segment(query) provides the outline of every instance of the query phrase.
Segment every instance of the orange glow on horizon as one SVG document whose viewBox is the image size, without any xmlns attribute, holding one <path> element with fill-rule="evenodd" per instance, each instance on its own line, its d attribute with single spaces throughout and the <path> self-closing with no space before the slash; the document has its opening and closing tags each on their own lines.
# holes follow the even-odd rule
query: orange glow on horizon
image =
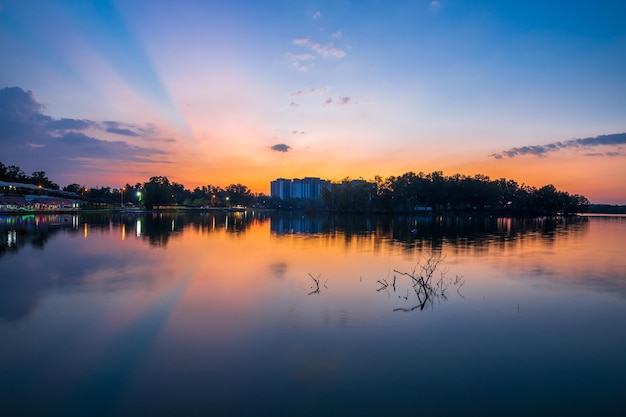
<svg viewBox="0 0 626 417">
<path fill-rule="evenodd" d="M 409 171 L 428 173 L 441 170 L 445 176 L 459 174 L 472 176 L 478 174 L 488 175 L 492 180 L 502 178 L 538 188 L 551 183 L 559 190 L 586 196 L 592 203 L 626 204 L 626 166 L 620 157 L 594 157 L 563 152 L 551 154 L 545 157 L 526 156 L 498 159 L 477 155 L 467 163 L 467 155 L 455 155 L 457 159 L 424 160 L 410 155 L 402 158 L 384 155 L 344 161 L 340 155 L 333 155 L 320 159 L 321 155 L 307 156 L 293 151 L 294 155 L 282 154 L 259 148 L 258 158 L 247 154 L 214 160 L 203 161 L 191 156 L 184 158 L 184 163 L 170 164 L 158 163 L 147 166 L 137 165 L 126 166 L 123 172 L 110 171 L 106 185 L 102 183 L 102 172 L 86 173 L 82 179 L 90 184 L 120 188 L 127 183 L 131 185 L 147 182 L 151 176 L 166 176 L 170 181 L 181 184 L 189 190 L 208 185 L 224 187 L 238 183 L 245 185 L 254 193 L 269 194 L 270 182 L 278 178 L 318 177 L 332 181 L 340 181 L 346 177 L 373 180 L 377 176 L 384 178 L 401 175 Z"/>
</svg>

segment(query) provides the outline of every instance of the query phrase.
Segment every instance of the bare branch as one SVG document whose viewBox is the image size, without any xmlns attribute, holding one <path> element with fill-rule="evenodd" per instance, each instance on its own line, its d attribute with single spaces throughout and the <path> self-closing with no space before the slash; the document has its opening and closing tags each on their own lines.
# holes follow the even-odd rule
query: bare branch
<svg viewBox="0 0 626 417">
<path fill-rule="evenodd" d="M 314 282 L 315 286 L 313 287 L 312 285 L 312 291 L 308 293 L 308 295 L 317 294 L 319 294 L 320 290 L 319 284 L 320 282 L 320 278 L 321 274 L 318 274 L 317 278 L 312 275 L 313 274 L 308 274 Z"/>
</svg>

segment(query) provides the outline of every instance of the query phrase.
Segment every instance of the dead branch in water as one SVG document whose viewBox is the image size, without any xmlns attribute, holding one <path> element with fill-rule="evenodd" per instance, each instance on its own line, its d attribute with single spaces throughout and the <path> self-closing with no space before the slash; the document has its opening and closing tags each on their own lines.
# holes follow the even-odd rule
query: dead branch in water
<svg viewBox="0 0 626 417">
<path fill-rule="evenodd" d="M 444 278 L 448 271 L 441 269 L 441 264 L 445 261 L 445 256 L 431 254 L 430 256 L 423 261 L 419 261 L 409 273 L 393 269 L 396 274 L 410 278 L 410 284 L 415 294 L 418 301 L 417 305 L 411 308 L 397 308 L 392 311 L 403 311 L 408 312 L 418 309 L 423 310 L 428 305 L 433 305 L 435 300 L 448 300 L 447 292 L 449 285 L 453 285 L 460 297 L 464 298 L 459 291 L 464 282 L 460 276 L 456 275 L 455 279 L 449 281 Z M 377 282 L 384 286 L 377 290 L 387 289 L 388 285 L 386 278 Z M 397 297 L 407 300 L 410 298 L 408 289 L 406 297 L 400 295 Z M 394 275 L 393 291 L 395 292 L 396 275 Z M 434 278 L 438 273 L 439 278 Z"/>
<path fill-rule="evenodd" d="M 321 273 L 320 275 L 319 273 L 317 277 L 315 277 L 310 273 L 308 274 L 314 282 L 315 285 L 311 287 L 312 291 L 307 295 L 318 294 L 320 293 L 320 279 Z M 328 288 L 326 284 L 328 280 L 326 280 L 323 285 L 324 285 L 324 288 Z"/>
<path fill-rule="evenodd" d="M 310 288 L 314 289 L 308 294 L 310 295 L 315 294 L 319 294 L 320 290 L 319 283 L 321 274 L 319 274 L 317 278 L 310 274 L 311 273 L 308 274 L 314 282 L 315 285 Z"/>
</svg>

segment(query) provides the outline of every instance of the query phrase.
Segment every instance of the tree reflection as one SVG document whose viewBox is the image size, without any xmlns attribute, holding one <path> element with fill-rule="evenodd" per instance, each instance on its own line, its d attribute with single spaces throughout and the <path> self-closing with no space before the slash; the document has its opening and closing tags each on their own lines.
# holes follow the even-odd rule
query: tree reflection
<svg viewBox="0 0 626 417">
<path fill-rule="evenodd" d="M 374 250 L 379 250 L 385 241 L 401 243 L 405 250 L 424 249 L 435 252 L 440 251 L 447 242 L 454 247 L 457 252 L 469 250 L 475 251 L 493 244 L 504 245 L 527 237 L 538 238 L 549 244 L 555 241 L 558 235 L 586 233 L 589 226 L 589 219 L 585 217 L 506 218 L 490 216 L 468 216 L 464 217 L 452 216 L 360 215 L 312 215 L 275 213 L 270 218 L 270 229 L 274 235 L 302 234 L 307 235 L 312 234 L 331 237 L 339 233 L 343 234 L 347 242 L 352 240 L 373 239 L 375 243 Z"/>
</svg>

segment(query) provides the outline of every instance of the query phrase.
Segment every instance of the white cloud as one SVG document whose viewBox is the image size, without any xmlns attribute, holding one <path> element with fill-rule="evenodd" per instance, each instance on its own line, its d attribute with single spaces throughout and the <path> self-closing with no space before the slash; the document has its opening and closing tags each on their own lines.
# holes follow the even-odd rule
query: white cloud
<svg viewBox="0 0 626 417">
<path fill-rule="evenodd" d="M 336 30 L 338 31 L 333 32 L 331 36 L 336 39 L 342 38 L 343 35 L 341 31 L 340 30 Z"/>
<path fill-rule="evenodd" d="M 320 11 L 318 11 L 311 17 L 315 20 L 321 18 L 321 16 L 322 16 Z"/>
<path fill-rule="evenodd" d="M 312 40 L 311 38 L 307 37 L 301 37 L 293 40 L 292 42 L 297 45 L 301 45 L 306 47 L 312 50 L 317 53 L 321 56 L 326 58 L 327 57 L 343 58 L 346 54 L 342 49 L 336 47 L 332 44 L 321 44 Z"/>
<path fill-rule="evenodd" d="M 310 54 L 305 53 L 303 54 L 289 54 L 289 56 L 292 60 L 297 61 L 303 62 L 311 60 L 314 60 L 315 58 L 314 56 Z"/>
</svg>

